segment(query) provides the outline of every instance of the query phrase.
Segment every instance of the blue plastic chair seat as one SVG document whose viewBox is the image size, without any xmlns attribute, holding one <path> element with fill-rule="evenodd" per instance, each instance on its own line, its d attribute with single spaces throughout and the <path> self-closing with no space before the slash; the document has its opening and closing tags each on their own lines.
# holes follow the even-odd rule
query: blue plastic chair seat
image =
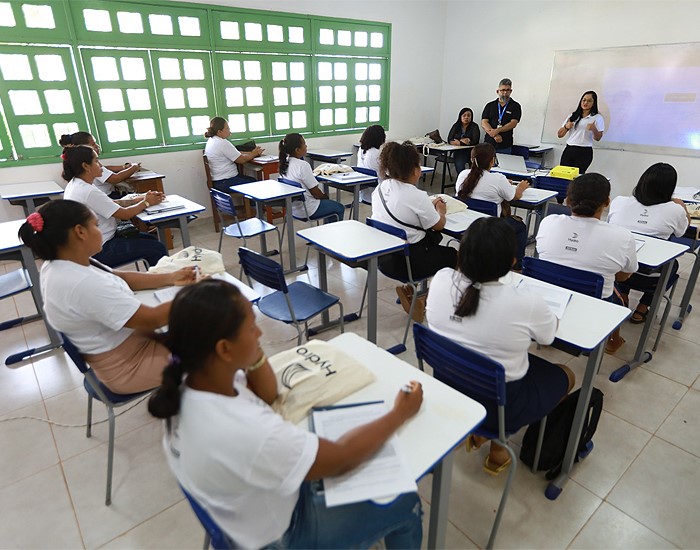
<svg viewBox="0 0 700 550">
<path fill-rule="evenodd" d="M 297 321 L 304 322 L 339 302 L 339 298 L 302 281 L 297 281 L 288 285 L 289 296 Z M 257 304 L 260 311 L 267 316 L 286 323 L 292 323 L 293 321 L 284 293 L 280 290 L 261 298 Z"/>
<path fill-rule="evenodd" d="M 109 401 L 109 404 L 116 405 L 127 403 L 142 396 L 144 396 L 152 392 L 154 390 L 148 390 L 141 392 L 129 394 L 117 394 L 108 389 L 103 383 L 98 380 L 98 384 L 100 389 Z M 103 402 L 99 394 L 95 390 L 87 378 L 84 378 L 83 383 L 85 389 L 90 396 L 98 401 Z M 92 369 L 88 369 L 88 372 L 92 372 Z"/>
<path fill-rule="evenodd" d="M 0 276 L 0 298 L 7 298 L 22 292 L 28 290 L 32 287 L 28 274 L 25 269 L 18 269 Z"/>
<path fill-rule="evenodd" d="M 264 220 L 257 218 L 251 218 L 239 222 L 239 224 L 234 223 L 224 228 L 224 234 L 231 237 L 240 238 L 247 238 L 254 237 L 267 232 L 276 230 L 276 226 L 269 223 Z"/>
</svg>

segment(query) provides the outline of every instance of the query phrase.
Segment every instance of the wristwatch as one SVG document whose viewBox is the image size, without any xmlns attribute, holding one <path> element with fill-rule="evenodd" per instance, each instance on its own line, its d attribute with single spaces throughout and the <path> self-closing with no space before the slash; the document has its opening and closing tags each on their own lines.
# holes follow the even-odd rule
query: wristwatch
<svg viewBox="0 0 700 550">
<path fill-rule="evenodd" d="M 144 199 L 144 202 L 146 206 L 146 208 L 150 207 L 150 205 L 148 201 Z"/>
</svg>

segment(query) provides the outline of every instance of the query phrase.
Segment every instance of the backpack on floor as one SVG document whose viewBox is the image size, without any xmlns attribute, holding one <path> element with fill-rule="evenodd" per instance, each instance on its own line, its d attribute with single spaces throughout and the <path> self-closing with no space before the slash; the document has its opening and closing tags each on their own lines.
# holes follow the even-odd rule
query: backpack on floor
<svg viewBox="0 0 700 550">
<path fill-rule="evenodd" d="M 549 413 L 547 420 L 538 467 L 538 470 L 547 470 L 546 479 L 554 479 L 560 473 L 564 456 L 580 393 L 580 389 L 569 395 Z M 598 388 L 593 388 L 589 405 L 585 416 L 580 439 L 576 454 L 575 461 L 579 461 L 579 454 L 587 454 L 591 440 L 596 430 L 603 406 L 603 400 L 604 394 Z M 520 458 L 527 466 L 532 467 L 534 460 L 540 421 L 529 426 L 524 436 L 520 454 Z"/>
</svg>

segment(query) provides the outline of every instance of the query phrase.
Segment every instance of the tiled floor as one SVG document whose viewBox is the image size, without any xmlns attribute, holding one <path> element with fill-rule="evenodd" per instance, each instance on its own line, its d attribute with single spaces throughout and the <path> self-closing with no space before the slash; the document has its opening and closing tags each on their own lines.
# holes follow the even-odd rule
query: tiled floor
<svg viewBox="0 0 700 550">
<path fill-rule="evenodd" d="M 10 368 L 0 367 L 0 548 L 201 548 L 203 533 L 166 466 L 161 448 L 159 423 L 149 417 L 143 403 L 118 418 L 112 506 L 105 508 L 106 424 L 97 425 L 90 440 L 84 430 L 86 398 L 79 373 L 61 352 L 52 352 Z M 635 548 L 698 547 L 700 539 L 700 437 L 700 315 L 692 313 L 680 332 L 668 328 L 654 360 L 615 385 L 607 381 L 608 374 L 632 355 L 639 328 L 626 324 L 622 330 L 629 343 L 614 357 L 606 357 L 594 384 L 605 393 L 604 411 L 595 438 L 595 451 L 575 468 L 573 478 L 555 503 L 543 497 L 546 480 L 519 466 L 497 541 L 497 547 L 538 548 Z M 456 451 L 446 544 L 451 548 L 484 547 L 505 479 L 490 477 L 480 470 L 485 448 L 470 455 L 462 449 Z M 395 302 L 394 284 L 380 276 L 379 345 L 388 346 L 399 342 L 406 316 Z M 331 262 L 329 269 L 330 291 L 341 295 L 347 313 L 359 307 L 365 274 Z M 47 337 L 41 321 L 0 332 L 0 359 L 27 346 L 44 343 Z M 295 330 L 260 317 L 266 350 L 271 354 L 294 344 Z M 34 310 L 29 293 L 0 302 L 0 322 Z M 193 243 L 215 249 L 219 241 L 209 218 L 192 224 Z M 569 365 L 581 376 L 584 362 L 547 347 L 538 353 Z M 229 272 L 238 275 L 234 238 L 224 241 L 224 255 Z M 317 282 L 316 257 L 311 255 L 309 272 L 294 275 L 298 279 Z M 419 483 L 427 513 L 430 502 L 430 479 Z M 365 335 L 365 320 L 347 325 L 347 330 Z M 682 257 L 682 291 L 691 261 Z M 412 342 L 401 358 L 415 365 Z M 700 291 L 694 294 L 694 302 L 700 309 Z M 336 336 L 337 330 L 320 335 L 325 339 Z M 303 259 L 304 247 L 298 244 L 298 257 Z M 14 265 L 0 263 L 0 273 Z M 73 427 L 45 423 L 46 419 Z M 96 413 L 104 416 L 99 404 Z"/>
</svg>

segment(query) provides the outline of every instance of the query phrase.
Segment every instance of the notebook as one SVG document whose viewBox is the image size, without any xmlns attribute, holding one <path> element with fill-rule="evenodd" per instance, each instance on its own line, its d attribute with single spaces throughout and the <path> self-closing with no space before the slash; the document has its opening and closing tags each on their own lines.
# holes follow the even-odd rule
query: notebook
<svg viewBox="0 0 700 550">
<path fill-rule="evenodd" d="M 184 209 L 185 205 L 175 200 L 166 199 L 159 204 L 150 206 L 143 211 L 149 215 L 157 214 L 174 210 Z"/>
</svg>

